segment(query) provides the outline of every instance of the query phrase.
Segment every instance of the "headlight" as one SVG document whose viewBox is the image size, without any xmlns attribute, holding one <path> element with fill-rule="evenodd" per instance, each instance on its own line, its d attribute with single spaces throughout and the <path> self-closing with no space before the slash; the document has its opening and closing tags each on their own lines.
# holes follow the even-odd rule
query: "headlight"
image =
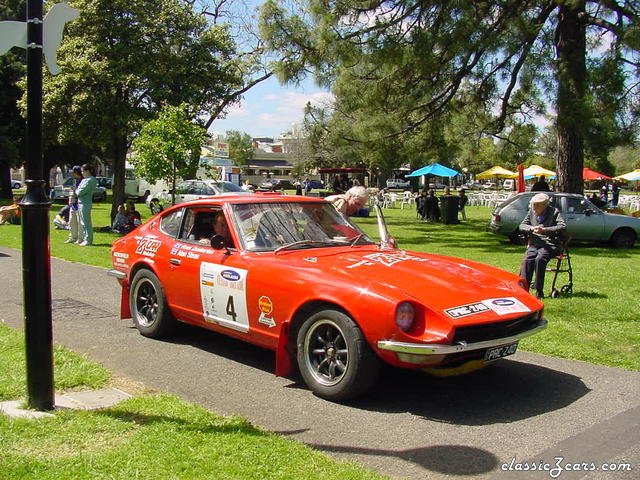
<svg viewBox="0 0 640 480">
<path fill-rule="evenodd" d="M 415 310 L 413 306 L 410 302 L 405 301 L 398 304 L 395 314 L 395 321 L 397 325 L 402 331 L 407 332 L 413 327 L 415 319 Z"/>
</svg>

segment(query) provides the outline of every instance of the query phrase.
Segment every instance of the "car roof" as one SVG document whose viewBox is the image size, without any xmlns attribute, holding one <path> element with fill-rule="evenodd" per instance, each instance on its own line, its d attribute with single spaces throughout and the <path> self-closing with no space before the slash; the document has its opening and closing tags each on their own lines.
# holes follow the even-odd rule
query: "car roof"
<svg viewBox="0 0 640 480">
<path fill-rule="evenodd" d="M 275 202 L 282 203 L 294 203 L 298 202 L 311 203 L 316 203 L 320 202 L 327 203 L 322 198 L 316 197 L 309 197 L 297 195 L 285 195 L 275 192 L 256 192 L 252 193 L 244 192 L 236 192 L 228 192 L 224 194 L 209 196 L 181 203 L 166 209 L 164 212 L 178 208 L 193 206 L 205 206 L 213 203 L 220 204 L 236 204 L 259 203 L 271 203 Z"/>
</svg>

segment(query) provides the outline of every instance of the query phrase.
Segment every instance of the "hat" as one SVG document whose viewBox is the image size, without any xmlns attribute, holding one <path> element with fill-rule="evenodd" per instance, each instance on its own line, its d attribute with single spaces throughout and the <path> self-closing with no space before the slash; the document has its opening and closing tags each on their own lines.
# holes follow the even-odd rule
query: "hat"
<svg viewBox="0 0 640 480">
<path fill-rule="evenodd" d="M 532 204 L 539 203 L 549 203 L 550 199 L 549 196 L 543 193 L 539 193 L 535 195 L 534 195 L 531 201 Z"/>
<path fill-rule="evenodd" d="M 80 166 L 78 165 L 76 165 L 72 167 L 72 172 L 77 174 L 80 175 L 81 175 L 82 170 Z"/>
</svg>

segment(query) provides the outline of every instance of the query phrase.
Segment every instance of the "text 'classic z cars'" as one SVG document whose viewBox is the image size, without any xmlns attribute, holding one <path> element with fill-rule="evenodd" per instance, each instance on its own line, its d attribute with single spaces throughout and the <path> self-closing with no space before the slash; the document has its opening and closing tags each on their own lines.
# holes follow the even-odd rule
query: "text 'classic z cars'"
<svg viewBox="0 0 640 480">
<path fill-rule="evenodd" d="M 171 206 L 113 244 L 111 273 L 122 285 L 121 318 L 131 318 L 142 335 L 157 338 L 169 335 L 180 321 L 230 335 L 276 351 L 276 375 L 288 375 L 296 366 L 310 389 L 319 396 L 336 402 L 353 398 L 373 387 L 382 362 L 403 368 L 469 370 L 514 353 L 520 340 L 544 329 L 543 304 L 528 293 L 526 284 L 516 275 L 479 263 L 448 257 L 395 249 L 379 211 L 380 244 L 373 241 L 331 205 L 317 198 L 266 193 L 262 194 L 212 197 Z"/>
</svg>

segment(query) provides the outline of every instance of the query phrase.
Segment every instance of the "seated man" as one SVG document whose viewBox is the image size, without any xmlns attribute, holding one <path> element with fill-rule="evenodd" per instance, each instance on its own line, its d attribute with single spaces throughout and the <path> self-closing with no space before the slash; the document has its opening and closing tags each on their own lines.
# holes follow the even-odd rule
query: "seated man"
<svg viewBox="0 0 640 480">
<path fill-rule="evenodd" d="M 530 284 L 535 271 L 535 288 L 537 298 L 544 298 L 544 279 L 546 265 L 550 259 L 557 256 L 562 252 L 563 236 L 566 229 L 565 222 L 557 209 L 549 206 L 550 198 L 547 194 L 542 193 L 534 195 L 531 201 L 531 207 L 518 229 L 529 234 L 528 245 L 520 271 L 520 276 Z"/>
</svg>

